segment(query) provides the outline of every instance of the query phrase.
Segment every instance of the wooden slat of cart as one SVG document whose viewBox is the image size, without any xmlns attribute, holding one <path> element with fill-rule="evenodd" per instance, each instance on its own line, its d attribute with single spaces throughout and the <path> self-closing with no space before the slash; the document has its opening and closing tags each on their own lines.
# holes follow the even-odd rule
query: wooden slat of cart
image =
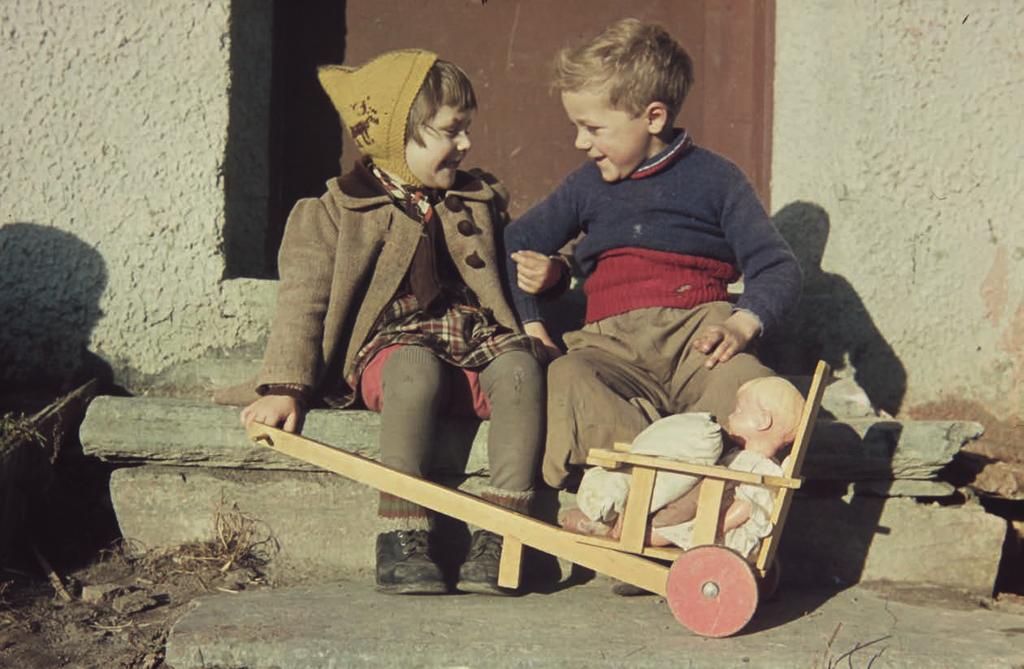
<svg viewBox="0 0 1024 669">
<path fill-rule="evenodd" d="M 802 480 L 788 476 L 780 477 L 733 470 L 721 465 L 698 465 L 656 456 L 637 455 L 610 449 L 591 449 L 588 455 L 587 463 L 615 463 L 619 466 L 626 465 L 641 466 L 653 469 L 713 478 L 757 485 L 785 488 L 800 488 Z"/>
<path fill-rule="evenodd" d="M 828 364 L 819 360 L 812 381 L 790 455 L 783 464 L 784 474 L 788 479 L 799 475 L 817 416 L 825 386 L 825 380 L 830 371 Z M 764 575 L 772 563 L 784 523 L 786 519 L 794 491 L 789 488 L 779 488 L 776 492 L 772 515 L 773 532 L 762 541 L 755 567 Z"/>
<path fill-rule="evenodd" d="M 628 553 L 634 552 L 626 550 L 618 540 L 612 538 L 600 536 L 580 534 L 571 534 L 572 538 L 579 543 L 591 545 Z M 642 550 L 638 554 L 645 557 L 654 558 L 671 562 L 681 555 L 685 551 L 681 548 L 673 546 L 644 546 Z"/>
<path fill-rule="evenodd" d="M 668 567 L 636 555 L 585 544 L 576 540 L 576 535 L 522 514 L 495 506 L 476 497 L 393 470 L 375 461 L 297 435 L 254 423 L 247 430 L 250 439 L 291 456 L 425 507 L 517 541 L 657 594 L 665 596 Z M 505 583 L 518 583 L 518 566 L 510 562 L 504 568 Z M 514 554 L 516 543 L 511 543 Z"/>
<path fill-rule="evenodd" d="M 647 530 L 647 524 L 656 476 L 656 471 L 645 467 L 633 467 L 631 474 L 630 489 L 623 512 L 623 521 L 620 542 L 623 549 L 632 553 L 641 553 L 644 547 Z"/>
</svg>

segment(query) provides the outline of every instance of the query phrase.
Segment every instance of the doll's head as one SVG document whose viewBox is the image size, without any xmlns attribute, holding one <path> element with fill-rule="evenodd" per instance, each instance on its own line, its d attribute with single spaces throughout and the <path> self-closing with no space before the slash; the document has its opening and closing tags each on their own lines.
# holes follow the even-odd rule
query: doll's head
<svg viewBox="0 0 1024 669">
<path fill-rule="evenodd" d="M 789 382 L 779 377 L 762 377 L 744 383 L 737 392 L 735 409 L 725 420 L 723 427 L 732 439 L 745 449 L 756 451 L 769 458 L 774 457 L 784 447 L 792 443 L 795 438 L 805 400 L 798 390 Z"/>
</svg>

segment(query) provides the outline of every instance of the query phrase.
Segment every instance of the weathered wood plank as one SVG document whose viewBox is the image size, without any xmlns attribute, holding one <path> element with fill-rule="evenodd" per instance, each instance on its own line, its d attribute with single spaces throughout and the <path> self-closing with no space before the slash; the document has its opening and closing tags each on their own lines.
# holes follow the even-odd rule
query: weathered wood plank
<svg viewBox="0 0 1024 669">
<path fill-rule="evenodd" d="M 80 430 L 80 437 L 85 453 L 113 463 L 132 464 L 140 463 L 191 466 L 309 471 L 316 467 L 251 444 L 239 422 L 237 408 L 205 402 L 167 398 L 98 397 L 91 405 Z M 367 411 L 313 410 L 306 417 L 303 435 L 347 451 L 373 458 L 378 458 L 379 414 Z M 487 424 L 472 419 L 449 419 L 443 422 L 442 439 L 434 464 L 435 471 L 469 473 L 486 471 L 486 445 Z"/>
<path fill-rule="evenodd" d="M 238 409 L 201 402 L 163 398 L 136 398 L 98 397 L 91 404 L 80 433 L 85 452 L 109 462 L 131 464 L 139 463 L 263 469 L 308 470 L 309 466 L 251 446 L 238 422 Z M 859 418 L 843 420 L 817 420 L 802 473 L 807 479 L 845 481 L 868 480 L 934 480 L 938 473 L 967 442 L 982 434 L 981 424 L 967 421 L 903 421 L 891 419 Z M 315 410 L 308 415 L 304 435 L 371 458 L 378 457 L 379 415 L 371 412 Z M 443 472 L 483 473 L 487 471 L 486 444 L 487 424 L 467 419 L 448 419 L 443 423 L 441 446 L 433 469 Z"/>
</svg>

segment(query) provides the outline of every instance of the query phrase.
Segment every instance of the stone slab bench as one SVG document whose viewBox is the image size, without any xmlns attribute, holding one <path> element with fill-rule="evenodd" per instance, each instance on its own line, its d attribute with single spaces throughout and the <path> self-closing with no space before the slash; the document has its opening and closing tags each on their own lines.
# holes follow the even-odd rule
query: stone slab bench
<svg viewBox="0 0 1024 669">
<path fill-rule="evenodd" d="M 111 497 L 123 535 L 146 548 L 163 548 L 213 537 L 216 514 L 233 507 L 261 523 L 276 539 L 280 548 L 271 564 L 271 575 L 279 582 L 299 582 L 359 574 L 368 578 L 373 562 L 373 537 L 380 528 L 375 512 L 377 491 L 248 442 L 238 422 L 236 408 L 180 399 L 99 397 L 92 402 L 79 432 L 85 453 L 117 465 L 110 479 Z M 803 471 L 810 480 L 851 482 L 856 495 L 800 495 L 795 500 L 779 551 L 786 582 L 818 585 L 883 580 L 944 585 L 988 595 L 992 590 L 1006 533 L 1006 521 L 987 513 L 976 503 L 942 506 L 892 496 L 901 485 L 923 498 L 947 496 L 953 487 L 934 478 L 965 442 L 981 433 L 980 424 L 954 421 L 907 422 L 862 418 L 818 422 Z M 445 423 L 433 468 L 436 478 L 472 493 L 486 480 L 486 422 L 453 419 Z M 306 421 L 305 436 L 376 459 L 379 415 L 358 411 L 311 411 Z M 573 504 L 572 495 L 551 493 L 543 502 L 540 516 L 551 523 L 559 505 Z M 873 484 L 882 497 L 862 494 Z"/>
<path fill-rule="evenodd" d="M 255 469 L 314 470 L 312 466 L 250 443 L 238 422 L 238 409 L 205 402 L 167 398 L 130 398 L 105 396 L 94 399 L 79 432 L 85 453 L 116 464 L 151 464 Z M 820 420 L 816 425 L 804 465 L 803 475 L 810 480 L 845 481 L 935 481 L 940 471 L 968 441 L 982 434 L 981 424 L 965 421 L 904 421 L 874 418 L 852 418 L 843 420 Z M 366 411 L 311 410 L 302 433 L 309 438 L 371 458 L 379 457 L 377 442 L 380 415 Z M 448 419 L 440 432 L 433 469 L 438 472 L 487 474 L 486 444 L 488 423 L 467 419 Z M 931 489 L 942 494 L 950 492 L 946 486 Z"/>
<path fill-rule="evenodd" d="M 84 452 L 107 462 L 129 465 L 142 464 L 276 470 L 313 471 L 318 468 L 248 441 L 238 419 L 239 408 L 198 401 L 169 398 L 144 398 L 103 396 L 95 399 L 90 406 L 79 432 Z M 367 411 L 313 410 L 306 416 L 303 436 L 370 458 L 379 458 L 378 438 L 379 414 Z M 449 419 L 440 434 L 434 467 L 438 471 L 461 472 L 486 472 L 486 443 L 488 423 L 469 419 Z"/>
</svg>

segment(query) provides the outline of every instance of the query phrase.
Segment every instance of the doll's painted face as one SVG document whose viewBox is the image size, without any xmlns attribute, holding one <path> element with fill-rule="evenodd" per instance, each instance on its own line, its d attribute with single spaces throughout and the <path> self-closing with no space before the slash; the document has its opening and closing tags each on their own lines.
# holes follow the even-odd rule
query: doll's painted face
<svg viewBox="0 0 1024 669">
<path fill-rule="evenodd" d="M 451 106 L 445 105 L 426 123 L 420 129 L 423 145 L 410 138 L 406 144 L 405 151 L 406 163 L 412 173 L 422 185 L 429 188 L 448 189 L 453 185 L 459 165 L 471 147 L 469 129 L 473 116 L 473 110 L 461 110 Z"/>
<path fill-rule="evenodd" d="M 756 392 L 744 385 L 737 393 L 735 408 L 725 421 L 724 428 L 731 437 L 742 446 L 746 444 L 747 440 L 756 437 L 765 424 L 766 411 L 758 400 Z"/>
<path fill-rule="evenodd" d="M 743 448 L 751 449 L 768 457 L 776 457 L 779 450 L 793 441 L 803 411 L 803 397 L 791 383 L 779 377 L 763 377 L 744 383 L 737 392 L 735 408 L 723 424 L 724 431 Z"/>
</svg>

